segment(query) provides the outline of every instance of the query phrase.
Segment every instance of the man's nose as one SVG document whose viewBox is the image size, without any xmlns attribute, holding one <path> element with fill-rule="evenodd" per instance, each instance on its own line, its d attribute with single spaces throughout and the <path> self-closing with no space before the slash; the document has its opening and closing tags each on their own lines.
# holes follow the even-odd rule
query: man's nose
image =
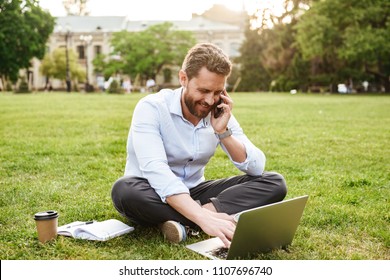
<svg viewBox="0 0 390 280">
<path fill-rule="evenodd" d="M 212 106 L 215 102 L 214 98 L 214 94 L 209 94 L 205 97 L 205 101 L 206 101 L 208 105 Z"/>
</svg>

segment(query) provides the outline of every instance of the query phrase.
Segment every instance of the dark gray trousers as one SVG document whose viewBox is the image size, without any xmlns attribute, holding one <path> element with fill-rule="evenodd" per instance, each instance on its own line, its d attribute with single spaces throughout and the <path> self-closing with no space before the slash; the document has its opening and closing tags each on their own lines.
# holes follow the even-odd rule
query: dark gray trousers
<svg viewBox="0 0 390 280">
<path fill-rule="evenodd" d="M 234 214 L 244 210 L 265 205 L 283 200 L 287 192 L 286 184 L 282 175 L 274 172 L 265 172 L 260 176 L 239 175 L 224 179 L 205 181 L 190 190 L 190 196 L 202 205 L 207 203 L 212 202 L 217 211 L 229 214 Z M 183 216 L 167 204 L 163 202 L 145 178 L 125 176 L 117 180 L 114 184 L 112 190 L 112 197 L 113 203 L 118 212 L 135 223 L 148 226 L 160 224 L 168 220 L 173 220 L 194 228 L 198 228 L 195 224 Z"/>
</svg>

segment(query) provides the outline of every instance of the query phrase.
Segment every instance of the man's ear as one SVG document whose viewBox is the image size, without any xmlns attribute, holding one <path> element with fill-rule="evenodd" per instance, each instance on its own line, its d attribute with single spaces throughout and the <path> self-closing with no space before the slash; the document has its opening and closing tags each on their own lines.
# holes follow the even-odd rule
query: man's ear
<svg viewBox="0 0 390 280">
<path fill-rule="evenodd" d="M 182 87 L 186 87 L 188 82 L 188 79 L 186 73 L 182 70 L 180 70 L 179 73 L 179 80 Z"/>
</svg>

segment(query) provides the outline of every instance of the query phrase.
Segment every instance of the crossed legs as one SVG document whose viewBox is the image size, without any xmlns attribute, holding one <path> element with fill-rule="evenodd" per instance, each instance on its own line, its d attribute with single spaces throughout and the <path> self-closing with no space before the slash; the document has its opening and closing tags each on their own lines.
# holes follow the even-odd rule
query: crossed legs
<svg viewBox="0 0 390 280">
<path fill-rule="evenodd" d="M 190 190 L 191 197 L 201 205 L 208 207 L 214 207 L 217 212 L 221 212 L 229 214 L 234 214 L 244 210 L 265 205 L 283 200 L 287 192 L 286 184 L 282 175 L 274 172 L 265 172 L 260 176 L 239 175 L 224 179 L 205 181 L 194 188 Z M 118 212 L 132 221 L 138 224 L 151 226 L 160 224 L 168 220 L 172 220 L 193 228 L 198 228 L 195 224 L 183 216 L 167 204 L 163 202 L 145 178 L 125 176 L 117 180 L 114 184 L 112 190 L 112 197 L 113 203 Z"/>
</svg>

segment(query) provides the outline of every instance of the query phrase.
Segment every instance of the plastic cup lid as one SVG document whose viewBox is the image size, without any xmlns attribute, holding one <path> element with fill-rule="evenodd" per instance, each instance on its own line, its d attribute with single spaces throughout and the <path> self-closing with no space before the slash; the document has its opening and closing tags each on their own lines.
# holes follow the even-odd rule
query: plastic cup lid
<svg viewBox="0 0 390 280">
<path fill-rule="evenodd" d="M 57 212 L 53 210 L 48 210 L 50 211 L 39 212 L 35 214 L 34 219 L 37 220 L 44 220 L 56 218 L 58 217 L 58 213 Z"/>
</svg>

